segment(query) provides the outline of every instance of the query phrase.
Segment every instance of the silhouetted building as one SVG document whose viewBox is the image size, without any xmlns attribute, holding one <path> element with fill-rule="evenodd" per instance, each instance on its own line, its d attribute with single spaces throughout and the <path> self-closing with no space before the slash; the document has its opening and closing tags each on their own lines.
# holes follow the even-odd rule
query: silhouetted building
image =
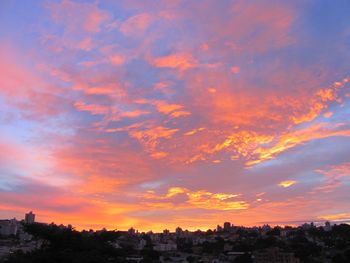
<svg viewBox="0 0 350 263">
<path fill-rule="evenodd" d="M 254 254 L 255 262 L 258 263 L 300 263 L 300 260 L 294 256 L 294 253 L 290 252 L 284 252 L 282 251 L 278 248 L 270 248 L 263 251 L 255 252 Z"/>
<path fill-rule="evenodd" d="M 225 222 L 223 228 L 226 232 L 227 231 L 231 229 L 231 223 L 229 222 Z"/>
<path fill-rule="evenodd" d="M 164 252 L 165 251 L 176 251 L 177 249 L 177 244 L 174 242 L 170 241 L 166 243 L 160 243 L 154 244 L 156 245 L 152 248 L 156 251 Z"/>
<path fill-rule="evenodd" d="M 18 221 L 14 218 L 15 219 L 5 220 L 0 220 L 0 235 L 7 236 L 12 235 L 16 235 L 18 230 Z"/>
<path fill-rule="evenodd" d="M 135 235 L 136 234 L 136 230 L 134 228 L 130 228 L 128 231 L 128 234 L 131 235 Z"/>
<path fill-rule="evenodd" d="M 145 239 L 141 238 L 138 243 L 136 247 L 137 250 L 143 250 L 147 244 L 147 241 Z"/>
<path fill-rule="evenodd" d="M 178 227 L 177 226 L 175 233 L 176 231 L 176 235 L 179 236 L 180 236 L 184 233 L 183 232 L 182 228 Z"/>
<path fill-rule="evenodd" d="M 324 229 L 324 231 L 328 232 L 332 230 L 332 227 L 329 221 L 327 221 L 326 223 L 325 221 L 325 226 L 323 227 Z"/>
<path fill-rule="evenodd" d="M 264 234 L 272 229 L 271 228 L 268 224 L 266 225 L 267 224 L 263 225 L 261 229 L 263 234 Z"/>
<path fill-rule="evenodd" d="M 28 224 L 33 224 L 35 221 L 35 215 L 31 210 L 30 212 L 25 214 L 25 223 Z"/>
</svg>

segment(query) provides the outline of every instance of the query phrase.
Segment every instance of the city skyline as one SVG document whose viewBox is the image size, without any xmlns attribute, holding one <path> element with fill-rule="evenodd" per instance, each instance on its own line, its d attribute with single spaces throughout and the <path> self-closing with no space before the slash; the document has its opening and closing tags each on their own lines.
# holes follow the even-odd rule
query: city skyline
<svg viewBox="0 0 350 263">
<path fill-rule="evenodd" d="M 346 0 L 332 1 L 213 1 L 135 1 L 89 0 L 21 1 L 3 0 L 0 4 L 0 218 L 20 217 L 30 209 L 37 214 L 37 221 L 73 225 L 79 229 L 126 229 L 133 227 L 142 231 L 182 228 L 191 230 L 215 228 L 218 222 L 230 221 L 238 225 L 296 225 L 291 222 L 350 222 L 350 58 L 350 2 Z"/>
<path fill-rule="evenodd" d="M 149 233 L 160 234 L 173 233 L 177 234 L 187 232 L 195 232 L 200 231 L 204 232 L 209 231 L 220 232 L 243 228 L 250 229 L 250 228 L 265 229 L 265 230 L 270 229 L 270 230 L 275 227 L 281 228 L 296 228 L 301 227 L 307 229 L 311 227 L 318 227 L 329 228 L 333 225 L 350 223 L 342 221 L 338 222 L 329 221 L 307 222 L 297 222 L 300 224 L 295 224 L 296 222 L 292 224 L 280 225 L 276 224 L 276 225 L 265 223 L 257 225 L 252 226 L 236 225 L 231 222 L 225 221 L 217 224 L 214 228 L 202 229 L 191 229 L 191 230 L 178 226 L 174 229 L 170 229 L 166 228 L 158 232 L 151 229 L 140 231 L 132 226 L 130 226 L 126 229 L 121 229 L 115 228 L 111 229 L 107 229 L 104 227 L 100 229 L 94 229 L 97 231 L 118 231 L 127 232 L 132 235 L 136 234 Z M 0 223 L 3 222 L 8 223 L 15 222 L 18 227 L 21 222 L 25 224 L 39 224 L 48 225 L 52 224 L 80 231 L 90 231 L 93 229 L 80 229 L 70 224 L 64 225 L 59 222 L 39 222 L 35 220 L 37 215 L 31 211 L 27 213 L 26 212 L 23 219 L 12 218 L 4 219 L 0 219 Z M 13 231 L 15 236 L 17 232 L 17 227 Z M 6 232 L 8 229 L 1 229 Z M 10 224 L 7 226 L 11 226 Z"/>
</svg>

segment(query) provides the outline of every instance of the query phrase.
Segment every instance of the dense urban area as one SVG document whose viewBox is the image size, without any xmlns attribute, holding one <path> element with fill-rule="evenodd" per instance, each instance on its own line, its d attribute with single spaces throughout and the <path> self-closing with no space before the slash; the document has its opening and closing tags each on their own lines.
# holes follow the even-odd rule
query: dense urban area
<svg viewBox="0 0 350 263">
<path fill-rule="evenodd" d="M 165 230 L 161 233 L 145 232 L 141 233 L 132 228 L 127 231 L 108 231 L 104 229 L 96 231 L 77 231 L 71 226 L 39 223 L 35 222 L 35 215 L 31 212 L 25 215 L 25 219 L 20 221 L 15 219 L 5 220 L 0 220 L 0 262 L 15 263 L 68 262 L 133 262 L 137 263 L 148 262 L 197 262 L 220 263 L 232 262 L 279 263 L 319 262 L 342 263 L 350 262 L 350 224 L 332 224 L 328 222 L 321 226 L 306 223 L 298 227 L 271 227 L 267 225 L 259 227 L 251 227 L 235 226 L 227 222 L 213 230 L 190 232 L 179 227 L 173 232 Z"/>
</svg>

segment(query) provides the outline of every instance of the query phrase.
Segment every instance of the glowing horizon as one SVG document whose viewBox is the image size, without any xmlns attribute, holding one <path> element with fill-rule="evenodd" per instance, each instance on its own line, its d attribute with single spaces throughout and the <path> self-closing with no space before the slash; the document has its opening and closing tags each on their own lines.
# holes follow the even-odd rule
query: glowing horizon
<svg viewBox="0 0 350 263">
<path fill-rule="evenodd" d="M 211 229 L 225 221 L 238 225 L 252 226 L 265 223 L 287 225 L 291 222 L 332 221 L 349 221 L 350 215 L 350 117 L 350 2 L 343 0 L 333 3 L 322 1 L 212 1 L 110 1 L 57 0 L 53 1 L 21 1 L 3 0 L 0 7 L 0 218 L 20 217 L 31 209 L 38 215 L 38 221 L 71 224 L 80 229 L 126 229 L 133 227 L 141 231 L 171 229 L 181 226 L 185 229 Z"/>
</svg>

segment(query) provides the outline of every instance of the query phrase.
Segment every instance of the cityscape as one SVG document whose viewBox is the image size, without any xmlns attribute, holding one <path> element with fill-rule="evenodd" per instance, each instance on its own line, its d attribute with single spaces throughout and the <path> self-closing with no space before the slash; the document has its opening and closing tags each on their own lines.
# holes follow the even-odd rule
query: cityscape
<svg viewBox="0 0 350 263">
<path fill-rule="evenodd" d="M 166 229 L 159 233 L 149 232 L 140 232 L 131 227 L 128 231 L 116 230 L 86 230 L 78 231 L 71 225 L 60 225 L 35 222 L 35 215 L 32 211 L 25 214 L 25 218 L 19 221 L 15 219 L 0 220 L 0 262 L 44 262 L 48 259 L 52 262 L 81 262 L 83 257 L 85 262 L 125 262 L 129 263 L 156 262 L 162 263 L 173 262 L 191 263 L 195 262 L 212 263 L 250 262 L 255 263 L 289 263 L 312 262 L 350 262 L 350 224 L 332 224 L 327 221 L 322 225 L 317 226 L 312 222 L 295 227 L 289 226 L 285 227 L 264 225 L 257 227 L 236 226 L 228 221 L 214 229 L 190 231 L 178 227 L 173 231 Z"/>
<path fill-rule="evenodd" d="M 350 263 L 350 0 L 0 0 L 0 263 Z"/>
</svg>

